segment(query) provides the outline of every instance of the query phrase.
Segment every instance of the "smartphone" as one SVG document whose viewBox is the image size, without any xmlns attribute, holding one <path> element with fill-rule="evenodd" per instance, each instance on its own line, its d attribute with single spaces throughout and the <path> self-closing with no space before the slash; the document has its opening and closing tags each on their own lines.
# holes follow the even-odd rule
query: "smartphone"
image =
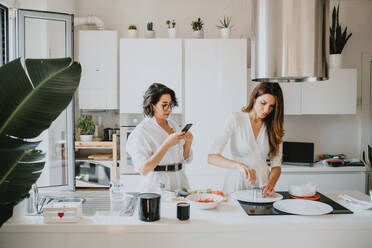
<svg viewBox="0 0 372 248">
<path fill-rule="evenodd" d="M 182 132 L 186 132 L 190 129 L 193 124 L 189 123 L 188 125 L 187 123 L 181 131 Z"/>
</svg>

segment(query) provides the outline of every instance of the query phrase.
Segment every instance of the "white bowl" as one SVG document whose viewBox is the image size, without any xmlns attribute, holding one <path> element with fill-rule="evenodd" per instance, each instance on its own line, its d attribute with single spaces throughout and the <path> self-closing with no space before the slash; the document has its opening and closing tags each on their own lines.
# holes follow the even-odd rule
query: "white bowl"
<svg viewBox="0 0 372 248">
<path fill-rule="evenodd" d="M 289 193 L 290 194 L 297 197 L 310 197 L 316 194 L 316 185 L 311 183 L 307 183 L 309 184 L 295 185 L 289 185 L 288 191 Z"/>
<path fill-rule="evenodd" d="M 223 199 L 223 197 L 215 194 L 193 194 L 186 197 L 186 199 L 190 201 L 192 205 L 200 209 L 212 209 L 216 207 Z M 207 198 L 212 199 L 215 201 L 213 202 L 198 202 L 199 199 L 205 200 Z"/>
</svg>

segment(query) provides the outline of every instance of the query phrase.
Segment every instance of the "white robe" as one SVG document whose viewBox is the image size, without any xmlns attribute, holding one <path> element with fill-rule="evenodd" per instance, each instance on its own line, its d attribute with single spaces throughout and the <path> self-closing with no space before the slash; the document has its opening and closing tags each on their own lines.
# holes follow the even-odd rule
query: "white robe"
<svg viewBox="0 0 372 248">
<path fill-rule="evenodd" d="M 132 158 L 135 170 L 138 172 L 143 164 L 154 154 L 163 143 L 169 135 L 163 128 L 158 125 L 155 118 L 146 118 L 133 130 L 128 139 L 126 149 Z M 152 171 L 141 177 L 137 191 L 142 192 L 154 192 L 161 193 L 160 184 L 164 184 L 167 191 L 174 191 L 180 188 L 189 188 L 189 183 L 184 171 L 185 164 L 183 164 L 182 170 L 176 171 Z M 183 146 L 185 141 L 181 140 L 178 144 L 169 148 L 159 164 L 160 165 L 189 162 L 192 160 L 192 150 L 189 156 L 185 161 L 183 157 Z M 180 129 L 176 122 L 169 120 L 168 121 L 169 126 L 173 129 L 175 133 L 180 132 Z"/>
<path fill-rule="evenodd" d="M 266 161 L 270 150 L 267 132 L 265 124 L 261 127 L 256 141 L 253 131 L 248 113 L 240 112 L 238 113 L 234 113 L 230 116 L 225 125 L 224 130 L 215 140 L 210 150 L 210 154 L 221 154 L 230 139 L 230 147 L 232 158 L 233 160 L 241 162 L 256 170 L 256 186 L 262 186 L 269 180 L 270 169 Z M 224 190 L 229 193 L 240 190 L 248 189 L 250 185 L 248 180 L 244 178 L 244 172 L 241 170 L 231 169 L 227 169 L 227 173 L 225 177 Z M 271 159 L 271 167 L 281 166 L 282 154 L 282 144 L 280 144 L 280 148 L 278 154 Z"/>
</svg>

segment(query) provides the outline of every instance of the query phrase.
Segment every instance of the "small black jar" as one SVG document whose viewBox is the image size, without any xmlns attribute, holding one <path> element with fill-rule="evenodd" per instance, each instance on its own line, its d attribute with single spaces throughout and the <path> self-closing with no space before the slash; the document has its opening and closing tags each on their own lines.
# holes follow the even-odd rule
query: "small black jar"
<svg viewBox="0 0 372 248">
<path fill-rule="evenodd" d="M 155 221 L 160 219 L 160 200 L 161 196 L 159 194 L 153 193 L 141 193 L 143 194 L 139 194 L 139 206 L 138 213 L 140 220 L 144 221 L 149 222 Z"/>
<path fill-rule="evenodd" d="M 177 203 L 177 218 L 180 220 L 188 220 L 190 216 L 190 204 L 186 202 L 179 202 L 181 203 Z"/>
</svg>

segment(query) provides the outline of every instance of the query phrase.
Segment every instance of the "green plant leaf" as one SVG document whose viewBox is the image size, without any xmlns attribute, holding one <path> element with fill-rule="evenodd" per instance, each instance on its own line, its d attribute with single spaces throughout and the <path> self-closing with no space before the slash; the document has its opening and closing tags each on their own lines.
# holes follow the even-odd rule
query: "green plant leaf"
<svg viewBox="0 0 372 248">
<path fill-rule="evenodd" d="M 57 118 L 70 102 L 79 84 L 81 72 L 81 65 L 75 62 L 71 64 L 71 59 L 67 58 L 61 59 L 34 59 L 26 60 L 25 63 L 29 70 L 28 74 L 32 80 L 31 82 L 18 59 L 0 67 L 0 158 L 2 158 L 0 164 L 0 209 L 1 213 L 0 220 L 0 226 L 11 216 L 14 205 L 27 196 L 32 184 L 34 184 L 39 177 L 44 166 L 45 162 L 41 161 L 44 157 L 43 153 L 35 149 L 40 142 L 29 142 L 24 139 L 33 138 L 49 127 L 52 122 Z"/>
<path fill-rule="evenodd" d="M 330 54 L 341 54 L 345 45 L 350 37 L 350 35 L 347 35 L 347 27 L 345 27 L 345 29 L 342 33 L 342 27 L 339 21 L 339 6 L 338 4 L 337 9 L 335 5 L 332 12 L 332 23 L 330 27 Z"/>
<path fill-rule="evenodd" d="M 0 197 L 1 201 L 0 205 L 6 205 L 11 203 L 15 203 L 24 197 L 28 196 L 28 193 L 31 188 L 32 184 L 34 184 L 39 177 L 44 166 L 45 162 L 36 162 L 32 163 L 18 163 L 16 167 L 8 177 L 7 180 L 2 183 L 0 189 Z"/>
<path fill-rule="evenodd" d="M 0 156 L 2 159 L 0 163 L 0 188 L 2 183 L 3 183 L 16 167 L 18 162 L 22 160 L 26 162 L 31 160 L 25 155 L 29 155 L 28 151 L 33 150 L 41 142 L 29 142 L 10 137 L 4 135 L 0 135 Z M 36 156 L 32 156 L 33 159 Z M 39 161 L 41 158 L 39 155 Z"/>
<path fill-rule="evenodd" d="M 40 141 L 30 142 L 15 138 L 0 134 L 0 149 L 19 150 L 28 150 L 33 149 L 37 147 L 38 144 L 39 146 Z"/>
<path fill-rule="evenodd" d="M 0 112 L 0 134 L 6 134 L 22 138 L 32 138 L 37 136 L 51 124 L 67 106 L 71 100 L 74 93 L 79 84 L 81 72 L 81 65 L 75 62 L 70 67 L 65 67 L 66 63 L 66 59 L 60 59 L 61 63 L 55 59 L 51 60 L 44 59 L 40 60 L 34 59 L 26 60 L 26 65 L 30 65 L 30 74 L 35 80 L 35 88 L 29 87 L 30 83 L 25 80 L 23 76 L 18 80 L 10 80 L 2 85 L 2 90 L 7 93 L 10 88 L 13 93 L 12 99 L 0 99 L 0 105 L 5 106 L 14 99 L 17 104 Z M 13 74 L 18 74 L 25 75 L 21 71 L 23 70 L 19 59 L 1 67 L 0 78 L 7 77 L 9 70 Z M 19 95 L 14 92 L 13 88 L 21 88 L 22 94 Z M 41 73 L 36 72 L 40 69 Z"/>
</svg>

